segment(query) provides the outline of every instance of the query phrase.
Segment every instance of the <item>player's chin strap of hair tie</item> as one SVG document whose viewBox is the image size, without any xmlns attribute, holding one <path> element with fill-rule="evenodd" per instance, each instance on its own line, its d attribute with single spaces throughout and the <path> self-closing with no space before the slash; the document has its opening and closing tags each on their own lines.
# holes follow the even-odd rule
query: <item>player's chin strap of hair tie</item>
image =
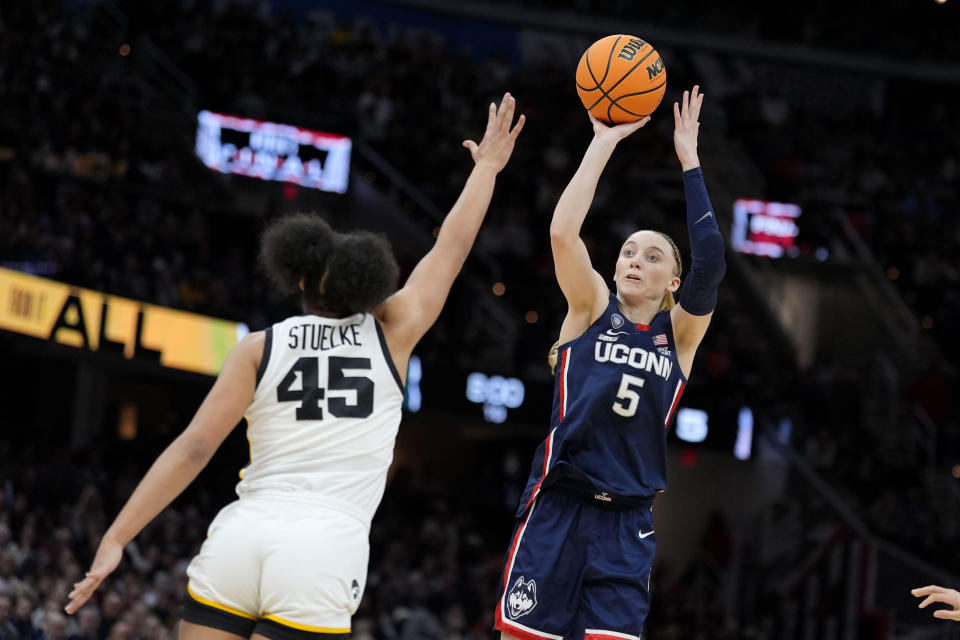
<svg viewBox="0 0 960 640">
<path fill-rule="evenodd" d="M 680 306 L 689 313 L 695 315 L 705 315 L 711 313 L 715 308 L 717 300 L 717 288 L 725 273 L 724 242 L 708 195 L 701 168 L 697 167 L 683 173 L 687 212 L 688 229 L 692 256 L 689 272 L 682 285 L 680 293 Z"/>
</svg>

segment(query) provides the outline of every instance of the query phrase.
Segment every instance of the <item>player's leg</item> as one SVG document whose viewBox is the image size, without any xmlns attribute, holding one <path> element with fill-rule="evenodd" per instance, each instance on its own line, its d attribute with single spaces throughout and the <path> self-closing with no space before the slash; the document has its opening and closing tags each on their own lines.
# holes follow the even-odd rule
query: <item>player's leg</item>
<svg viewBox="0 0 960 640">
<path fill-rule="evenodd" d="M 180 640 L 226 640 L 238 637 L 249 638 L 257 622 L 259 610 L 257 599 L 260 569 L 260 523 L 266 518 L 261 507 L 248 501 L 236 501 L 221 510 L 209 527 L 208 536 L 197 555 L 191 562 L 187 570 L 188 580 L 186 601 L 181 610 Z"/>
<path fill-rule="evenodd" d="M 653 519 L 650 506 L 618 511 L 594 508 L 594 517 L 598 524 L 590 551 L 575 631 L 587 640 L 640 640 L 650 606 L 649 580 L 655 549 L 655 535 L 653 531 Z"/>
<path fill-rule="evenodd" d="M 241 639 L 245 640 L 250 636 L 239 635 L 227 631 L 189 622 L 185 620 L 180 620 L 178 640 L 236 640 Z"/>
<path fill-rule="evenodd" d="M 532 640 L 560 640 L 567 636 L 576 613 L 589 537 L 579 535 L 577 524 L 582 503 L 560 492 L 546 491 L 540 494 L 518 524 L 511 539 L 500 587 L 501 591 L 494 614 L 494 627 L 503 639 Z"/>
<path fill-rule="evenodd" d="M 260 584 L 261 614 L 253 633 L 274 640 L 347 639 L 351 631 L 351 618 L 361 601 L 366 578 L 369 550 L 367 522 L 358 516 L 324 505 L 278 501 L 269 536 L 270 544 L 265 551 Z"/>
</svg>

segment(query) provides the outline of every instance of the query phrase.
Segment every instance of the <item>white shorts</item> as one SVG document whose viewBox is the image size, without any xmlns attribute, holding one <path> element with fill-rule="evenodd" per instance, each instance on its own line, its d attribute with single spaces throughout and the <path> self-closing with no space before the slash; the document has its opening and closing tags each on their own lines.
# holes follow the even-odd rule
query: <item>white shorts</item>
<svg viewBox="0 0 960 640">
<path fill-rule="evenodd" d="M 332 505 L 282 493 L 258 494 L 254 497 L 244 497 L 221 510 L 210 525 L 207 538 L 187 569 L 190 600 L 184 608 L 184 619 L 248 637 L 255 631 L 269 637 L 286 638 L 303 631 L 309 634 L 348 634 L 351 628 L 350 621 L 360 602 L 365 583 L 369 553 L 368 524 L 354 514 Z"/>
</svg>

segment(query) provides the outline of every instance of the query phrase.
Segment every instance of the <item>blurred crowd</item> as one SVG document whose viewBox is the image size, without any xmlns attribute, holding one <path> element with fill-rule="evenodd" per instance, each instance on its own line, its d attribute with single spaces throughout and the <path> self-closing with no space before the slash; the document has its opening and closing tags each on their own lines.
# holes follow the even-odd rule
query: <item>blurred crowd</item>
<svg viewBox="0 0 960 640">
<path fill-rule="evenodd" d="M 62 613 L 67 594 L 91 561 L 100 535 L 133 489 L 155 452 L 130 443 L 104 442 L 86 452 L 41 448 L 26 441 L 0 440 L 0 634 L 2 640 L 166 640 L 172 638 L 186 590 L 185 567 L 204 541 L 206 528 L 216 511 L 233 498 L 230 485 L 239 461 L 220 453 L 197 482 L 129 545 L 119 569 L 106 580 L 90 602 L 73 617 Z M 393 476 L 372 527 L 370 567 L 362 602 L 352 624 L 356 640 L 480 640 L 490 638 L 498 584 L 512 525 L 513 506 L 504 500 L 520 489 L 518 478 L 505 476 L 502 455 L 458 478 L 433 476 L 421 469 L 399 468 Z M 687 566 L 654 575 L 653 590 L 664 591 L 651 614 L 651 627 L 660 638 L 733 637 L 703 634 L 729 622 L 724 607 L 713 596 L 721 573 L 729 568 L 736 542 L 719 514 L 704 532 L 699 550 Z"/>
<path fill-rule="evenodd" d="M 0 261 L 97 288 L 263 326 L 272 298 L 253 267 L 256 232 L 269 211 L 254 219 L 230 215 L 230 200 L 191 154 L 192 121 L 158 122 L 157 96 L 128 56 L 118 54 L 95 11 L 77 16 L 51 1 L 39 11 L 14 6 L 0 15 L 5 60 L 25 62 L 5 65 L 0 90 L 8 107 L 0 117 L 0 187 L 3 191 Z M 367 142 L 443 209 L 455 199 L 470 163 L 459 141 L 482 135 L 484 104 L 510 89 L 529 121 L 508 169 L 503 174 L 477 246 L 498 260 L 506 287 L 504 298 L 521 316 L 534 299 L 541 334 L 556 332 L 564 305 L 554 284 L 546 230 L 557 197 L 577 165 L 591 133 L 563 67 L 516 68 L 496 56 L 478 62 L 439 39 L 422 36 L 387 38 L 368 22 L 342 23 L 321 12 L 302 23 L 247 3 L 227 3 L 214 10 L 199 1 L 170 10 L 155 3 L 130 3 L 124 36 L 134 43 L 147 36 L 195 83 L 198 107 L 348 132 Z M 741 90 L 708 104 L 706 135 L 720 143 L 742 142 L 766 180 L 768 198 L 796 201 L 842 215 L 861 234 L 926 329 L 933 330 L 953 358 L 959 354 L 956 334 L 948 330 L 960 317 L 960 274 L 950 258 L 960 246 L 960 226 L 956 214 L 958 133 L 947 122 L 957 92 L 937 94 L 924 118 L 913 113 L 909 92 L 931 89 L 891 81 L 882 110 L 829 113 L 776 96 Z M 666 111 L 612 159 L 583 232 L 599 268 L 612 263 L 621 238 L 638 225 L 666 229 L 686 248 L 679 173 L 670 142 L 671 121 Z M 678 53 L 671 61 L 671 102 L 681 87 L 698 80 L 698 68 L 687 53 Z M 344 208 L 344 199 L 329 198 L 324 208 Z M 827 225 L 825 235 L 840 231 Z"/>
<path fill-rule="evenodd" d="M 960 49 L 948 25 L 956 16 L 956 7 L 940 2 L 919 3 L 902 0 L 880 4 L 857 0 L 840 5 L 824 0 L 810 2 L 772 4 L 754 0 L 738 3 L 738 12 L 731 12 L 721 5 L 706 5 L 699 3 L 676 2 L 653 7 L 625 0 L 609 0 L 599 5 L 588 0 L 490 0 L 498 3 L 570 14 L 577 18 L 617 20 L 717 38 L 735 38 L 742 43 L 806 44 L 813 48 L 849 53 L 890 56 L 901 55 L 913 59 L 958 61 Z"/>
<path fill-rule="evenodd" d="M 862 239 L 885 274 L 914 313 L 921 328 L 936 337 L 950 361 L 960 362 L 960 340 L 953 329 L 960 320 L 960 269 L 955 258 L 960 248 L 960 136 L 949 117 L 960 100 L 960 91 L 956 86 L 888 81 L 882 108 L 865 104 L 841 116 L 830 101 L 803 103 L 775 95 L 762 96 L 752 92 L 727 99 L 730 137 L 742 142 L 766 179 L 769 199 L 800 203 L 831 223 L 827 227 L 834 236 L 844 235 L 839 220 Z M 915 107 L 914 98 L 922 95 L 927 103 L 921 114 Z"/>
</svg>

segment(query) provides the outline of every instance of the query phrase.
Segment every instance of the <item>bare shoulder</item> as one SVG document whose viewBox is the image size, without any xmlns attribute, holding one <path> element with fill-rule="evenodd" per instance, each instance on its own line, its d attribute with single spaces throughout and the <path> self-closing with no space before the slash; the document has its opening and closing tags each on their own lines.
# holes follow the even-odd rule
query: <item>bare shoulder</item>
<svg viewBox="0 0 960 640">
<path fill-rule="evenodd" d="M 266 342 L 266 330 L 260 330 L 248 334 L 241 339 L 233 348 L 228 356 L 229 360 L 245 364 L 252 364 L 255 368 L 259 367 Z"/>
<path fill-rule="evenodd" d="M 238 342 L 235 348 L 247 351 L 262 351 L 266 338 L 266 330 L 261 330 L 248 333 Z"/>
<path fill-rule="evenodd" d="M 398 371 L 405 372 L 410 355 L 423 333 L 421 317 L 422 310 L 416 305 L 415 296 L 408 295 L 405 289 L 400 289 L 377 307 L 371 313 L 380 325 L 386 345 Z"/>
<path fill-rule="evenodd" d="M 370 312 L 380 324 L 386 336 L 391 336 L 396 339 L 403 335 L 414 323 L 417 309 L 412 296 L 408 295 L 405 289 L 401 288 Z"/>
</svg>

